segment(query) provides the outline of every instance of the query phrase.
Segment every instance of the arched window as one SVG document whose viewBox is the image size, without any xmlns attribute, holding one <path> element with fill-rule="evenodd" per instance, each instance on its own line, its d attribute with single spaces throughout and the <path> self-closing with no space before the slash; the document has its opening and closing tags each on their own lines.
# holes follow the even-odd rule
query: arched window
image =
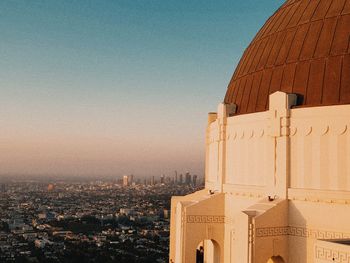
<svg viewBox="0 0 350 263">
<path fill-rule="evenodd" d="M 220 250 L 219 246 L 217 242 L 213 240 L 204 240 L 198 244 L 196 251 L 196 263 L 205 263 L 203 262 L 212 263 L 219 263 L 220 261 Z"/>
</svg>

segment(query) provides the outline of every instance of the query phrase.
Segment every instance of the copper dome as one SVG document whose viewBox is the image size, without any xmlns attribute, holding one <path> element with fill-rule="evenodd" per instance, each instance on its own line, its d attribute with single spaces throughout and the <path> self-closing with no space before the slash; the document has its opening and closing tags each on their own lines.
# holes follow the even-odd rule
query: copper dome
<svg viewBox="0 0 350 263">
<path fill-rule="evenodd" d="M 238 105 L 238 114 L 242 114 L 268 110 L 268 98 L 270 94 L 276 91 L 299 94 L 300 104 L 305 107 L 310 106 L 324 106 L 350 103 L 350 48 L 349 44 L 350 38 L 350 0 L 288 0 L 282 6 L 265 24 L 245 51 L 239 63 L 229 84 L 225 98 L 225 103 L 234 103 Z"/>
</svg>

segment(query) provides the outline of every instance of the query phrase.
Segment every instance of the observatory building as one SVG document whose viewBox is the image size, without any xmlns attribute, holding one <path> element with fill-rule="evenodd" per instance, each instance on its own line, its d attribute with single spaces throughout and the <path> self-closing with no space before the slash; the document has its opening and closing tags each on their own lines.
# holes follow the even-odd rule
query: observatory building
<svg viewBox="0 0 350 263">
<path fill-rule="evenodd" d="M 171 215 L 170 262 L 179 263 L 211 262 L 226 263 L 255 263 L 278 262 L 303 263 L 350 262 L 350 44 L 350 0 L 288 0 L 270 17 L 245 51 L 230 81 L 223 103 L 219 104 L 217 113 L 209 113 L 206 135 L 206 146 L 205 189 L 183 197 L 172 197 Z"/>
</svg>

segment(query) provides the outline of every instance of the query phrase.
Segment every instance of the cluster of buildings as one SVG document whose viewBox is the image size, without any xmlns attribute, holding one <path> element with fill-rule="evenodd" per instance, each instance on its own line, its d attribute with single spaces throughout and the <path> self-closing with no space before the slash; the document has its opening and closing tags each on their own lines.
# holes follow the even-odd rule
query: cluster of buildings
<svg viewBox="0 0 350 263">
<path fill-rule="evenodd" d="M 190 185 L 194 187 L 204 183 L 204 180 L 203 180 L 196 175 L 191 175 L 188 171 L 184 174 L 180 173 L 179 175 L 176 170 L 173 176 L 167 176 L 163 174 L 159 177 L 158 178 L 154 176 L 153 176 L 149 178 L 144 178 L 143 180 L 139 178 L 135 180 L 134 175 L 124 175 L 122 179 L 122 182 L 123 186 L 130 186 L 139 184 L 148 185 L 166 184 L 167 185 Z"/>
<path fill-rule="evenodd" d="M 151 260 L 155 262 L 168 262 L 170 202 L 171 195 L 183 195 L 200 189 L 187 185 L 174 185 L 160 184 L 150 185 L 136 184 L 126 187 L 114 181 L 94 181 L 92 182 L 58 182 L 51 184 L 46 184 L 38 182 L 27 182 L 9 183 L 0 185 L 0 262 L 15 262 L 29 260 L 43 262 L 69 262 L 75 258 L 96 262 L 105 257 L 106 261 L 111 260 L 122 260 L 136 262 Z"/>
</svg>

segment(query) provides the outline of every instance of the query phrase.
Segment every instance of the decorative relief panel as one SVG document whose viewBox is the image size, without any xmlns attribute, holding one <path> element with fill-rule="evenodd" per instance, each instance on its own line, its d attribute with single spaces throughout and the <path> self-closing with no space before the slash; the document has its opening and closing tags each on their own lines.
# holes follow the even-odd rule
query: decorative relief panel
<svg viewBox="0 0 350 263">
<path fill-rule="evenodd" d="M 323 136 L 327 134 L 341 135 L 345 134 L 348 130 L 348 124 L 345 124 L 346 120 L 342 121 L 338 121 L 342 124 L 336 123 L 338 124 L 330 124 L 330 125 L 323 123 L 325 122 L 319 121 L 320 122 L 324 124 L 315 123 L 313 124 L 307 123 L 304 121 L 292 119 L 292 125 L 290 128 L 290 135 L 293 136 L 297 135 L 302 136 L 308 136 L 312 134 L 316 135 L 317 136 Z M 330 121 L 326 122 L 329 123 Z"/>
<path fill-rule="evenodd" d="M 189 223 L 195 223 L 199 224 L 204 223 L 206 224 L 211 223 L 209 224 L 216 223 L 221 223 L 221 224 L 225 223 L 225 216 L 211 215 L 188 215 L 186 219 L 187 219 L 186 222 Z"/>
<path fill-rule="evenodd" d="M 325 230 L 308 229 L 308 228 L 292 226 L 282 226 L 280 227 L 255 228 L 255 233 L 256 237 L 260 237 L 281 236 L 288 235 L 292 236 L 308 238 L 319 239 L 343 239 L 350 238 L 350 233 L 337 232 Z"/>
<path fill-rule="evenodd" d="M 230 130 L 229 128 L 229 132 L 226 138 L 227 139 L 229 140 L 230 139 L 234 140 L 239 139 L 248 139 L 257 138 L 261 138 L 265 135 L 265 131 L 264 128 L 251 129 L 245 128 L 247 129 L 235 130 Z"/>
<path fill-rule="evenodd" d="M 341 263 L 346 263 L 350 262 L 350 253 L 348 252 L 335 250 L 335 249 L 328 248 L 317 245 L 316 247 L 315 245 L 315 255 L 316 259 L 324 260 L 332 262 Z"/>
<path fill-rule="evenodd" d="M 335 231 L 323 230 L 310 229 L 299 227 L 295 227 L 291 226 L 290 228 L 289 226 L 289 235 L 294 236 L 311 238 L 318 239 L 341 239 L 348 238 L 350 237 L 350 233 L 336 232 Z"/>
<path fill-rule="evenodd" d="M 214 215 L 187 215 L 186 219 L 186 223 L 208 224 L 226 224 L 233 225 L 234 223 L 234 219 L 230 217 Z"/>
<path fill-rule="evenodd" d="M 255 236 L 258 237 L 262 237 L 279 236 L 284 236 L 289 234 L 289 227 L 287 226 L 284 226 L 280 227 L 275 227 L 257 228 L 255 230 Z"/>
</svg>

